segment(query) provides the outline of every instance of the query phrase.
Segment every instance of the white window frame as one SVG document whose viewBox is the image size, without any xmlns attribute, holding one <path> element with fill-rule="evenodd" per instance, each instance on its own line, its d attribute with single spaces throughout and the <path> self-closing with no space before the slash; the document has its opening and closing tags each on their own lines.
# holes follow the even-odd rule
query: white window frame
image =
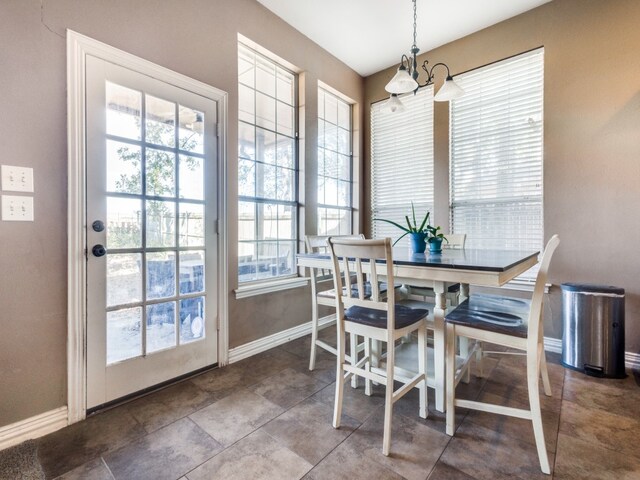
<svg viewBox="0 0 640 480">
<path fill-rule="evenodd" d="M 493 248 L 542 250 L 544 235 L 543 149 L 544 143 L 544 48 L 539 48 L 456 76 L 456 81 L 466 92 L 464 97 L 454 100 L 450 104 L 450 232 L 455 233 L 466 233 L 468 248 Z M 530 286 L 535 280 L 538 267 L 534 267 L 510 283 L 511 288 Z M 521 224 L 527 226 L 520 229 L 510 228 L 501 233 L 499 218 L 509 217 L 511 226 L 519 223 L 511 221 L 512 215 L 522 220 Z M 480 232 L 481 225 L 487 226 L 487 218 L 496 223 L 484 232 Z M 520 188 L 513 187 L 516 181 L 520 183 Z M 539 222 L 531 228 L 531 220 Z M 523 121 L 523 107 L 527 120 Z"/>
<path fill-rule="evenodd" d="M 371 204 L 372 234 L 374 238 L 389 237 L 395 241 L 403 234 L 401 230 L 385 222 L 372 220 L 376 218 L 384 218 L 405 225 L 405 214 L 411 218 L 411 202 L 414 203 L 417 222 L 421 222 L 427 211 L 431 212 L 430 223 L 434 225 L 434 124 L 433 85 L 399 97 L 406 110 L 391 112 L 386 105 L 386 100 L 371 105 Z M 397 245 L 409 249 L 408 235 Z"/>
<path fill-rule="evenodd" d="M 295 174 L 293 183 L 295 192 L 291 201 L 286 200 L 264 199 L 255 196 L 251 197 L 238 195 L 238 204 L 243 201 L 261 204 L 287 205 L 293 207 L 295 211 L 292 218 L 295 223 L 295 238 L 289 239 L 294 244 L 292 273 L 285 275 L 277 275 L 266 278 L 243 281 L 238 277 L 238 286 L 235 291 L 236 298 L 243 298 L 305 285 L 308 280 L 300 278 L 295 264 L 295 257 L 300 241 L 300 205 L 299 196 L 300 192 L 299 179 L 299 77 L 298 71 L 287 62 L 277 57 L 245 37 L 238 35 L 238 55 L 241 49 L 245 49 L 273 64 L 278 68 L 294 76 L 293 108 L 294 116 L 293 120 L 294 124 L 293 146 L 294 166 Z M 254 128 L 261 127 L 253 123 Z M 238 239 L 238 246 L 243 242 Z"/>
<path fill-rule="evenodd" d="M 327 185 L 321 181 L 334 180 L 348 183 L 348 196 L 347 205 L 339 205 L 337 198 L 335 202 L 331 203 L 325 198 L 325 202 L 318 201 L 316 212 L 317 234 L 322 235 L 334 234 L 339 235 L 351 234 L 354 230 L 354 214 L 353 201 L 354 197 L 353 186 L 353 174 L 354 170 L 353 159 L 353 103 L 347 100 L 329 87 L 319 82 L 318 87 L 318 172 L 317 177 L 318 193 L 321 184 Z M 344 231 L 330 232 L 325 229 L 321 229 L 321 209 L 332 209 L 347 212 L 349 223 L 348 229 Z M 333 125 L 336 130 L 336 136 L 341 131 L 347 131 L 348 139 L 347 152 L 340 152 L 339 141 L 337 136 L 335 151 L 327 148 L 326 139 L 326 124 Z M 326 104 L 327 97 L 335 99 L 338 110 L 336 124 L 334 125 L 327 119 Z M 321 166 L 326 164 L 328 155 L 335 154 L 336 162 L 335 168 L 337 172 L 335 176 L 327 175 L 326 168 L 324 172 L 320 171 Z M 340 105 L 347 106 L 348 110 L 347 128 L 344 128 L 344 124 L 340 125 L 339 109 Z M 348 158 L 348 172 L 346 177 L 339 175 L 340 156 Z M 324 100 L 324 104 L 320 105 L 321 99 Z M 321 156 L 325 158 L 321 162 Z"/>
</svg>

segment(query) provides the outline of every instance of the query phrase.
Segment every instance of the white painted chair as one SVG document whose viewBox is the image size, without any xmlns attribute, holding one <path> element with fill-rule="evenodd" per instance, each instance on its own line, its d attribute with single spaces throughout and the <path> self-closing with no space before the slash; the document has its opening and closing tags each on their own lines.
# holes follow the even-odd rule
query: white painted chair
<svg viewBox="0 0 640 480">
<path fill-rule="evenodd" d="M 317 353 L 317 346 L 337 356 L 336 348 L 323 341 L 318 338 L 319 327 L 321 322 L 323 327 L 329 326 L 334 324 L 336 320 L 336 314 L 334 313 L 320 317 L 320 306 L 335 308 L 336 301 L 335 296 L 335 290 L 331 289 L 322 291 L 319 290 L 319 282 L 326 280 L 330 280 L 332 277 L 330 270 L 310 268 L 311 285 L 312 295 L 312 312 L 311 345 L 309 366 L 309 370 L 314 371 Z M 305 241 L 307 253 L 328 253 L 328 245 L 327 241 L 330 236 L 322 235 L 307 235 Z M 358 346 L 356 335 L 351 335 L 350 342 L 350 354 L 347 358 L 351 361 L 351 356 L 357 357 L 358 351 L 365 349 L 363 344 Z M 348 235 L 333 237 L 335 238 L 358 239 L 365 239 L 364 235 Z M 353 386 L 357 386 L 354 381 Z"/>
<path fill-rule="evenodd" d="M 513 298 L 494 295 L 473 295 L 445 317 L 446 325 L 447 358 L 446 365 L 446 433 L 453 436 L 455 429 L 455 406 L 532 420 L 534 434 L 542 473 L 551 474 L 545 444 L 539 396 L 539 379 L 542 374 L 544 394 L 551 397 L 551 389 L 547 371 L 543 340 L 543 326 L 541 320 L 544 290 L 551 258 L 559 243 L 559 237 L 555 235 L 549 240 L 542 256 L 532 298 L 529 302 Z M 462 336 L 482 342 L 489 342 L 524 351 L 527 358 L 527 381 L 530 409 L 526 410 L 455 398 L 455 388 L 462 375 L 457 374 L 454 366 L 455 340 L 456 336 Z"/>
<path fill-rule="evenodd" d="M 334 290 L 343 294 L 336 297 L 337 324 L 338 328 L 336 388 L 333 427 L 339 429 L 342 410 L 344 384 L 352 375 L 365 377 L 365 394 L 371 395 L 371 381 L 385 385 L 385 407 L 383 445 L 382 454 L 389 455 L 393 404 L 417 385 L 420 391 L 419 414 L 421 418 L 427 418 L 426 349 L 426 329 L 425 320 L 429 311 L 397 305 L 395 301 L 396 291 L 392 288 L 388 290 L 386 302 L 382 299 L 378 279 L 378 268 L 389 285 L 394 285 L 394 272 L 390 239 L 360 240 L 331 237 L 329 243 L 333 265 Z M 394 371 L 395 345 L 398 340 L 414 331 L 418 332 L 418 373 L 394 391 Z M 365 337 L 365 356 L 353 365 L 346 361 L 344 351 L 346 333 Z M 372 367 L 371 340 L 387 343 L 386 370 L 373 372 Z M 371 297 L 365 297 L 363 265 L 370 270 Z M 357 290 L 344 287 L 344 278 L 348 283 L 355 274 Z M 386 266 L 378 267 L 375 260 L 386 261 Z"/>
</svg>

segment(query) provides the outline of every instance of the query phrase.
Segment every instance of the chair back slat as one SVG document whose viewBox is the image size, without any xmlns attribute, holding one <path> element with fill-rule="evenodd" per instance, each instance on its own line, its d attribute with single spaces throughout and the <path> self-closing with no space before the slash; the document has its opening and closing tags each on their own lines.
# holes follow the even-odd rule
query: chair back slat
<svg viewBox="0 0 640 480">
<path fill-rule="evenodd" d="M 328 243 L 327 243 L 329 236 L 327 235 L 306 235 L 305 237 L 306 253 L 329 253 Z M 317 292 L 317 282 L 323 280 L 329 279 L 331 276 L 331 270 L 311 267 L 309 267 L 311 280 L 312 294 L 315 296 Z M 338 238 L 365 239 L 364 235 L 360 234 L 350 235 L 334 236 L 334 238 Z"/>
<path fill-rule="evenodd" d="M 335 292 L 343 292 L 342 295 L 336 295 L 338 315 L 343 315 L 344 309 L 355 305 L 361 307 L 387 311 L 387 325 L 392 332 L 395 327 L 395 292 L 394 288 L 388 288 L 386 302 L 380 301 L 380 294 L 378 284 L 380 280 L 376 260 L 382 261 L 386 263 L 385 281 L 390 285 L 394 285 L 391 239 L 381 239 L 367 240 L 330 237 L 329 244 L 334 270 L 333 276 Z M 348 274 L 355 274 L 359 292 L 357 297 L 353 297 L 350 287 L 347 291 L 342 291 L 342 278 Z M 364 294 L 365 275 L 369 273 L 372 291 L 372 295 L 368 298 Z M 355 273 L 353 270 L 349 265 L 355 265 Z"/>
<path fill-rule="evenodd" d="M 530 307 L 528 322 L 528 341 L 533 343 L 537 342 L 539 331 L 541 327 L 541 317 L 545 286 L 547 282 L 549 266 L 553 255 L 560 242 L 559 236 L 556 234 L 551 237 L 546 246 L 542 255 Z"/>
<path fill-rule="evenodd" d="M 446 237 L 448 241 L 442 242 L 442 248 L 449 249 L 464 249 L 466 241 L 466 234 L 447 234 Z"/>
</svg>

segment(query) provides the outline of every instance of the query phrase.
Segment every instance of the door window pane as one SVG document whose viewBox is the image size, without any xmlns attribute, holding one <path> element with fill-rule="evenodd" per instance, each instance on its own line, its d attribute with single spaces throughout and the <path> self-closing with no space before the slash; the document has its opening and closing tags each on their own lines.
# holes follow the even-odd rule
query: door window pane
<svg viewBox="0 0 640 480">
<path fill-rule="evenodd" d="M 204 246 L 205 229 L 204 216 L 204 205 L 198 204 L 180 203 L 179 243 L 181 247 L 190 246 Z"/>
<path fill-rule="evenodd" d="M 179 194 L 180 198 L 196 200 L 204 200 L 204 176 L 203 159 L 184 155 L 180 155 L 179 179 Z"/>
<path fill-rule="evenodd" d="M 180 253 L 180 294 L 187 294 L 200 292 L 204 292 L 204 279 L 205 275 L 204 270 L 205 251 L 186 251 Z"/>
<path fill-rule="evenodd" d="M 176 104 L 150 95 L 145 95 L 146 105 L 146 127 L 145 138 L 146 142 L 167 147 L 175 147 Z"/>
<path fill-rule="evenodd" d="M 149 353 L 175 346 L 176 344 L 176 324 L 175 320 L 176 314 L 175 310 L 176 306 L 176 302 L 169 302 L 165 303 L 147 305 L 147 323 L 146 351 Z"/>
<path fill-rule="evenodd" d="M 175 154 L 150 148 L 146 148 L 146 181 L 147 195 L 152 196 L 175 196 Z"/>
<path fill-rule="evenodd" d="M 188 343 L 200 339 L 204 337 L 204 304 L 205 300 L 203 296 L 181 300 L 180 303 L 180 343 Z"/>
<path fill-rule="evenodd" d="M 111 192 L 138 194 L 142 194 L 141 179 L 141 148 L 138 146 L 111 140 L 107 140 L 106 144 L 107 170 L 107 180 L 106 191 Z"/>
<path fill-rule="evenodd" d="M 171 247 L 175 246 L 175 202 L 171 201 L 146 201 L 147 210 L 146 214 L 147 222 L 147 239 L 146 243 L 147 247 Z"/>
<path fill-rule="evenodd" d="M 109 253 L 106 257 L 107 285 L 107 306 L 111 307 L 119 305 L 135 303 L 142 300 L 142 255 L 138 253 L 128 254 L 113 254 Z"/>
<path fill-rule="evenodd" d="M 156 299 L 174 296 L 176 282 L 175 278 L 176 266 L 176 258 L 174 252 L 159 252 L 155 253 L 147 253 L 146 257 L 147 269 L 146 284 L 147 282 L 147 299 Z"/>
<path fill-rule="evenodd" d="M 106 319 L 107 343 L 106 341 L 107 359 L 107 365 L 139 356 L 142 354 L 142 336 L 141 332 L 142 316 L 142 307 L 131 308 L 107 312 Z"/>
<path fill-rule="evenodd" d="M 105 85 L 106 93 L 106 133 L 112 135 L 135 140 L 141 140 L 141 92 L 112 83 L 107 81 Z"/>
<path fill-rule="evenodd" d="M 181 105 L 179 107 L 179 141 L 178 148 L 190 152 L 204 154 L 204 113 Z"/>
<path fill-rule="evenodd" d="M 107 248 L 113 249 L 122 248 L 139 248 L 142 244 L 142 202 L 138 199 L 114 197 L 107 197 Z"/>
</svg>

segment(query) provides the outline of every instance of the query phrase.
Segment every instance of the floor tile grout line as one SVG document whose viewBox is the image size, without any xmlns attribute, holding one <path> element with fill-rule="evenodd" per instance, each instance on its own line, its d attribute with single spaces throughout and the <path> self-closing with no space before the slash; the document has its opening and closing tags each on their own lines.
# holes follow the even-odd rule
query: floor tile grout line
<svg viewBox="0 0 640 480">
<path fill-rule="evenodd" d="M 101 461 L 104 466 L 107 470 L 112 479 L 112 480 L 116 480 L 114 475 L 109 466 L 106 462 L 103 456 L 101 454 L 100 459 Z"/>
</svg>

